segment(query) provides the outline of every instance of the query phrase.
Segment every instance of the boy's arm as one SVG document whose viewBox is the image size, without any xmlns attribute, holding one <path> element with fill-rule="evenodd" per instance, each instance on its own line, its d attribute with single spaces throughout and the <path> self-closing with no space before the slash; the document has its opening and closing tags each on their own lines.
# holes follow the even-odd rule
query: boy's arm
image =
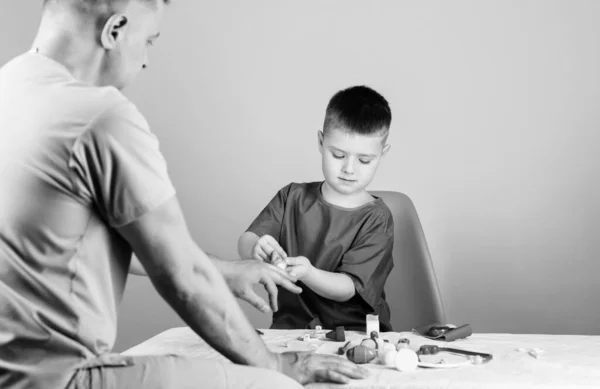
<svg viewBox="0 0 600 389">
<path fill-rule="evenodd" d="M 260 237 L 251 231 L 245 231 L 240 237 L 238 241 L 238 253 L 241 259 L 246 259 L 253 258 L 253 250 L 259 238 Z"/>
<path fill-rule="evenodd" d="M 356 292 L 354 284 L 351 278 L 347 275 L 342 273 L 330 272 L 313 267 L 309 260 L 305 257 L 292 257 L 287 259 L 290 277 L 296 277 L 315 293 L 325 298 L 339 302 L 343 302 L 347 301 L 354 296 Z"/>
<path fill-rule="evenodd" d="M 276 194 L 253 221 L 246 231 L 242 234 L 238 240 L 238 253 L 241 259 L 250 259 L 248 258 L 260 259 L 269 262 L 270 256 L 274 250 L 278 252 L 280 256 L 285 257 L 287 256 L 277 240 L 279 236 L 284 217 L 286 203 L 292 184 L 290 184 L 280 189 Z"/>
</svg>

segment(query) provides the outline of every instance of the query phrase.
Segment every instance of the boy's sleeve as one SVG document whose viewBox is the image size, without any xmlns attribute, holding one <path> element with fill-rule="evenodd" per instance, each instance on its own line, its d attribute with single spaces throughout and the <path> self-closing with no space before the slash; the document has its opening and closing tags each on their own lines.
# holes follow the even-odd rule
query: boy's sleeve
<svg viewBox="0 0 600 389">
<path fill-rule="evenodd" d="M 176 194 L 168 174 L 166 162 L 159 149 L 159 142 L 155 135 L 151 133 L 147 122 L 132 103 L 123 103 L 100 115 L 90 123 L 87 130 L 77 140 L 73 146 L 69 161 L 70 177 L 74 190 L 83 201 L 93 203 L 102 216 L 111 227 L 121 227 L 134 221 L 146 213 L 154 209 Z"/>
<path fill-rule="evenodd" d="M 277 240 L 279 239 L 285 208 L 291 185 L 289 184 L 277 192 L 277 193 L 255 219 L 248 228 L 247 231 L 255 233 L 256 235 L 260 237 L 266 234 L 270 235 Z"/>
<path fill-rule="evenodd" d="M 393 260 L 392 256 L 394 237 L 394 227 L 391 213 L 377 216 L 373 222 L 368 224 L 352 246 L 343 256 L 340 265 L 336 271 L 350 276 L 357 292 L 371 307 L 375 308 L 378 304 L 387 279 L 393 267 Z"/>
</svg>

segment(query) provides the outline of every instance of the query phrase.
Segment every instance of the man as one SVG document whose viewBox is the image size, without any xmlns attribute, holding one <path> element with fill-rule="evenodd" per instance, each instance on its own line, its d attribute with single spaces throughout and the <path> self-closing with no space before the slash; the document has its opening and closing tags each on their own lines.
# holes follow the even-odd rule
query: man
<svg viewBox="0 0 600 389">
<path fill-rule="evenodd" d="M 235 301 L 235 295 L 266 311 L 268 307 L 252 290 L 253 283 L 263 283 L 270 294 L 271 306 L 276 310 L 276 283 L 297 294 L 300 290 L 279 269 L 259 261 L 224 261 L 208 257 L 191 239 L 155 137 L 137 108 L 119 92 L 147 63 L 147 49 L 159 36 L 159 24 L 167 0 L 45 0 L 41 23 L 31 51 L 12 60 L 0 70 L 0 288 L 0 387 L 8 389 L 25 388 L 192 388 L 292 388 L 318 380 L 341 382 L 364 377 L 366 371 L 339 357 L 300 353 L 273 354 L 261 341 Z M 132 250 L 159 293 L 196 333 L 235 364 L 167 356 L 128 357 L 111 353 L 116 331 L 116 315 L 130 267 Z"/>
</svg>

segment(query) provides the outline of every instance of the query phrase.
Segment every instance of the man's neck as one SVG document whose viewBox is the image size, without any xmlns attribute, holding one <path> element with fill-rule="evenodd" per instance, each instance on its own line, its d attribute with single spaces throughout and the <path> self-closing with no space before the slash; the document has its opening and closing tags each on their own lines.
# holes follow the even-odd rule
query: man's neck
<svg viewBox="0 0 600 389">
<path fill-rule="evenodd" d="M 94 41 L 93 32 L 89 31 L 89 28 L 76 28 L 73 24 L 78 22 L 65 20 L 63 25 L 58 17 L 43 17 L 35 39 L 31 48 L 36 52 L 49 58 L 62 65 L 70 72 L 73 77 L 82 82 L 94 85 L 101 85 L 101 69 L 102 55 L 101 51 Z"/>
</svg>

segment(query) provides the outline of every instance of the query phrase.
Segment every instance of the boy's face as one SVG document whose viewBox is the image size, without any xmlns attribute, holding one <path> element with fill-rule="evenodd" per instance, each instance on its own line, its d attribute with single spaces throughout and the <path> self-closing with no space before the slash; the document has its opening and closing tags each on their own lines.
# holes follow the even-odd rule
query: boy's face
<svg viewBox="0 0 600 389">
<path fill-rule="evenodd" d="M 337 192 L 344 195 L 350 195 L 362 192 L 370 183 L 374 177 L 378 166 L 383 156 L 389 149 L 389 145 L 385 145 L 385 135 L 363 135 L 353 133 L 342 128 L 328 130 L 326 136 L 319 130 L 319 149 L 322 155 L 322 168 L 325 181 Z"/>
</svg>

